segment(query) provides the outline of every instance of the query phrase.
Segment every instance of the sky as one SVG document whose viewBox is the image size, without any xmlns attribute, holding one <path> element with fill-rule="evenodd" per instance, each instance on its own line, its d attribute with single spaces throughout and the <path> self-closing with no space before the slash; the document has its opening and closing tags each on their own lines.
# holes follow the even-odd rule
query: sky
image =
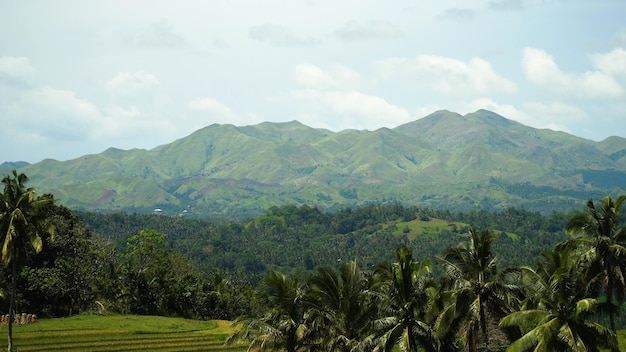
<svg viewBox="0 0 626 352">
<path fill-rule="evenodd" d="M 558 130 L 596 141 L 615 135 L 626 138 L 626 0 L 307 0 L 206 0 L 200 1 L 0 0 L 0 161 L 38 162 L 45 159 L 67 160 L 104 151 L 109 147 L 150 149 L 174 141 L 210 124 L 254 125 L 265 121 L 276 122 L 298 121 L 312 127 L 334 130 L 392 128 L 443 109 L 465 114 L 484 108 L 531 127 Z"/>
</svg>

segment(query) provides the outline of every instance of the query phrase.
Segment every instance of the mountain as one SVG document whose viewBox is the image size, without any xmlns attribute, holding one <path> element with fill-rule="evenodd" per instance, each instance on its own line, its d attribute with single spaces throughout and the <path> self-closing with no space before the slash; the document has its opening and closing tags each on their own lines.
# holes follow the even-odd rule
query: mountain
<svg viewBox="0 0 626 352">
<path fill-rule="evenodd" d="M 19 169 L 29 165 L 29 163 L 23 161 L 19 161 L 17 162 L 6 162 L 0 163 L 0 175 L 5 175 L 10 173 L 15 169 Z"/>
<path fill-rule="evenodd" d="M 546 213 L 580 208 L 587 199 L 622 194 L 626 189 L 626 138 L 614 137 L 596 142 L 559 132 L 531 128 L 486 110 L 463 115 L 447 111 L 440 111 L 392 129 L 382 128 L 374 131 L 348 130 L 336 132 L 308 127 L 296 121 L 284 123 L 262 123 L 254 126 L 210 125 L 174 142 L 148 150 L 123 150 L 111 148 L 99 154 L 87 155 L 68 161 L 45 160 L 35 164 L 13 165 L 29 176 L 39 193 L 53 193 L 61 204 L 86 210 L 146 212 L 159 208 L 165 213 L 176 214 L 183 211 L 204 217 L 241 216 L 255 215 L 274 205 L 309 204 L 331 209 L 370 203 L 394 202 L 450 210 L 492 209 L 519 206 Z"/>
</svg>

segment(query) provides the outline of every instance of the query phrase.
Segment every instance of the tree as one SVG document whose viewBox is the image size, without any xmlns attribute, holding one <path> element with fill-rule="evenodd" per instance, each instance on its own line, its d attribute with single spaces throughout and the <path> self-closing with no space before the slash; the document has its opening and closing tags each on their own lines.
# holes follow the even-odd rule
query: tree
<svg viewBox="0 0 626 352">
<path fill-rule="evenodd" d="M 269 350 L 273 351 L 283 349 L 289 352 L 302 351 L 306 343 L 305 334 L 306 336 L 305 313 L 302 303 L 303 291 L 298 281 L 276 271 L 271 271 L 265 280 L 268 290 L 268 311 L 262 318 L 248 317 L 237 318 L 236 323 L 242 327 L 227 339 L 227 344 L 245 341 L 250 343 L 250 350 Z"/>
<path fill-rule="evenodd" d="M 308 280 L 308 289 L 305 296 L 305 303 L 308 313 L 307 321 L 309 328 L 315 331 L 317 337 L 324 342 L 330 351 L 351 351 L 370 333 L 372 322 L 376 313 L 376 308 L 368 291 L 372 284 L 361 272 L 356 261 L 339 266 L 338 271 L 328 267 L 319 267 Z"/>
<path fill-rule="evenodd" d="M 11 267 L 11 294 L 9 310 L 8 341 L 8 351 L 12 352 L 13 348 L 12 326 L 15 312 L 16 282 L 20 267 L 29 254 L 41 251 L 43 242 L 41 237 L 45 234 L 54 234 L 54 230 L 47 218 L 47 210 L 53 202 L 53 198 L 48 195 L 37 197 L 33 188 L 26 188 L 25 183 L 29 180 L 26 175 L 13 170 L 12 175 L 7 175 L 1 180 L 4 185 L 4 191 L 0 196 L 0 243 L 2 247 L 1 258 L 4 264 Z"/>
<path fill-rule="evenodd" d="M 127 248 L 124 258 L 126 262 L 122 267 L 125 280 L 124 295 L 128 300 L 127 310 L 137 314 L 145 314 L 166 315 L 177 314 L 176 302 L 187 289 L 180 286 L 186 279 L 190 279 L 189 275 L 193 276 L 193 267 L 188 258 L 179 253 L 173 252 L 167 245 L 166 239 L 167 235 L 154 230 L 141 230 L 138 234 L 131 236 L 127 242 Z"/>
<path fill-rule="evenodd" d="M 490 247 L 496 238 L 488 229 L 479 232 L 472 228 L 469 232 L 470 236 L 469 242 L 447 249 L 439 260 L 443 265 L 447 275 L 442 288 L 445 292 L 442 297 L 448 300 L 439 320 L 438 330 L 448 332 L 456 330 L 449 327 L 454 326 L 463 326 L 466 333 L 466 343 L 470 352 L 478 351 L 479 333 L 481 331 L 485 349 L 489 350 L 488 319 L 488 312 L 500 313 L 513 303 L 511 294 L 515 288 L 506 284 L 499 276 L 497 265 L 497 260 Z"/>
<path fill-rule="evenodd" d="M 79 313 L 87 309 L 94 309 L 96 300 L 102 300 L 103 286 L 106 279 L 108 257 L 111 247 L 92 237 L 88 228 L 81 223 L 67 207 L 54 205 L 50 207 L 48 214 L 49 221 L 54 224 L 55 232 L 54 241 L 49 237 L 43 239 L 43 249 L 41 253 L 26 260 L 18 277 L 18 287 L 24 287 L 20 292 L 22 310 L 42 316 L 65 316 Z"/>
<path fill-rule="evenodd" d="M 623 195 L 614 200 L 610 196 L 600 200 L 597 206 L 591 199 L 587 203 L 587 211 L 573 216 L 567 224 L 567 231 L 576 236 L 561 245 L 570 246 L 583 249 L 580 258 L 582 263 L 586 269 L 586 276 L 589 280 L 597 275 L 602 275 L 601 285 L 606 295 L 606 302 L 599 307 L 609 314 L 610 327 L 615 333 L 615 314 L 620 308 L 614 304 L 622 301 L 626 292 L 626 225 L 619 224 L 619 217 L 622 204 L 626 201 L 626 195 Z"/>
<path fill-rule="evenodd" d="M 391 351 L 399 346 L 404 351 L 413 352 L 418 351 L 420 347 L 427 351 L 439 351 L 439 342 L 431 327 L 427 312 L 430 302 L 434 299 L 430 293 L 436 292 L 436 283 L 430 276 L 430 262 L 420 262 L 413 258 L 411 251 L 408 247 L 403 246 L 395 251 L 396 261 L 388 268 L 381 267 L 376 270 L 376 274 L 379 286 L 377 291 L 381 298 L 376 302 L 381 306 L 381 316 L 374 323 L 374 333 L 367 340 L 375 344 L 374 351 Z"/>
<path fill-rule="evenodd" d="M 569 351 L 574 352 L 599 351 L 601 346 L 618 352 L 617 338 L 615 334 L 609 329 L 589 319 L 597 304 L 597 300 L 587 296 L 588 288 L 595 283 L 587 281 L 574 263 L 570 248 L 544 253 L 545 263 L 539 265 L 536 270 L 526 267 L 521 268 L 522 276 L 530 294 L 523 303 L 521 309 L 506 316 L 500 322 L 500 326 L 520 326 L 523 331 L 523 336 L 515 341 L 507 348 L 507 352 L 540 351 Z"/>
</svg>

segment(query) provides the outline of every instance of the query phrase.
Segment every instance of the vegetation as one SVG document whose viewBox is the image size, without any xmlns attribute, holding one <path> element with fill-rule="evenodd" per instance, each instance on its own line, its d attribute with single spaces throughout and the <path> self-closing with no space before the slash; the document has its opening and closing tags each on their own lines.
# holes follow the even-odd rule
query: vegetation
<svg viewBox="0 0 626 352">
<path fill-rule="evenodd" d="M 447 250 L 441 260 L 447 269 L 438 284 L 430 274 L 429 265 L 413 258 L 411 251 L 406 246 L 397 250 L 395 260 L 388 269 L 381 267 L 368 273 L 354 274 L 355 263 L 344 264 L 338 269 L 319 269 L 300 284 L 298 280 L 273 271 L 268 277 L 269 297 L 266 316 L 260 317 L 245 317 L 238 320 L 241 329 L 231 336 L 230 342 L 252 341 L 251 346 L 264 350 L 310 351 L 319 349 L 323 351 L 504 351 L 582 351 L 619 350 L 617 336 L 613 330 L 599 323 L 597 285 L 605 280 L 602 272 L 591 278 L 586 270 L 581 270 L 580 256 L 585 254 L 563 244 L 544 254 L 544 259 L 533 268 L 526 266 L 511 268 L 499 275 L 498 264 L 490 248 L 494 238 L 490 232 L 471 230 L 468 242 Z M 319 306 L 320 298 L 327 304 Z M 350 324 L 345 323 L 349 314 Z"/>
<path fill-rule="evenodd" d="M 610 328 L 616 332 L 615 317 L 618 307 L 613 303 L 617 300 L 620 304 L 626 292 L 626 224 L 620 224 L 618 216 L 619 216 L 622 204 L 626 201 L 626 196 L 621 196 L 615 200 L 609 197 L 600 200 L 599 206 L 595 205 L 591 199 L 587 204 L 587 212 L 574 215 L 567 225 L 568 231 L 577 235 L 565 244 L 582 248 L 581 261 L 581 266 L 587 270 L 586 277 L 589 281 L 598 276 L 602 279 L 598 288 L 604 290 L 606 297 L 606 302 L 600 306 L 608 313 L 610 320 Z"/>
<path fill-rule="evenodd" d="M 4 273 L 0 287 L 13 287 L 11 298 L 2 302 L 2 309 L 12 315 L 19 312 L 34 313 L 42 317 L 71 316 L 80 313 L 113 313 L 170 316 L 207 320 L 236 318 L 239 327 L 227 341 L 236 345 L 246 340 L 252 349 L 298 351 L 508 351 L 547 350 L 579 351 L 618 350 L 616 330 L 623 324 L 618 317 L 626 287 L 621 280 L 626 260 L 623 256 L 624 215 L 620 212 L 625 196 L 589 201 L 586 211 L 568 215 L 554 214 L 549 217 L 515 208 L 493 213 L 482 211 L 463 213 L 405 207 L 393 204 L 341 209 L 333 213 L 306 206 L 271 207 L 264 215 L 244 221 L 209 223 L 194 219 L 157 216 L 80 214 L 88 226 L 65 207 L 55 205 L 51 196 L 36 196 L 33 190 L 24 186 L 26 175 L 14 173 L 4 178 L 1 215 Z M 219 268 L 214 259 L 221 253 L 226 264 Z M 14 349 L 10 326 L 7 349 Z M 140 336 L 153 334 L 148 327 Z M 159 339 L 154 346 L 167 345 Z M 565 237 L 566 228 L 573 237 Z M 539 261 L 529 265 L 531 257 Z"/>
<path fill-rule="evenodd" d="M 503 266 L 525 265 L 530 258 L 538 258 L 543 250 L 567 238 L 565 230 L 568 215 L 557 213 L 547 216 L 517 208 L 508 208 L 500 212 L 474 211 L 463 213 L 402 206 L 397 203 L 340 209 L 334 212 L 326 212 L 316 207 L 300 206 L 270 207 L 264 215 L 242 221 L 210 222 L 192 218 L 133 214 L 77 213 L 92 231 L 112 242 L 118 251 L 124 251 L 127 239 L 145 229 L 153 229 L 168 235 L 164 245 L 188 257 L 205 272 L 219 268 L 222 272 L 235 273 L 231 279 L 256 285 L 270 269 L 290 274 L 303 273 L 321 266 L 337 267 L 338 263 L 357 259 L 361 268 L 370 268 L 383 261 L 391 261 L 394 256 L 393 250 L 404 244 L 412 248 L 419 248 L 419 256 L 433 262 L 445 249 L 456 245 L 466 236 L 470 226 L 483 229 L 490 228 L 496 237 L 493 246 Z M 433 270 L 440 275 L 442 267 L 434 266 Z M 402 233 L 405 227 L 409 227 L 409 233 Z"/>
<path fill-rule="evenodd" d="M 174 351 L 246 351 L 247 346 L 224 346 L 224 342 L 228 335 L 234 332 L 231 322 L 218 320 L 202 321 L 152 316 L 118 315 L 79 315 L 66 318 L 50 319 L 42 319 L 35 324 L 16 327 L 15 333 L 16 339 L 20 341 L 19 351 L 61 351 L 76 352 L 99 351 L 159 351 L 163 352 Z M 0 348 L 6 348 L 6 343 L 0 343 Z"/>
<path fill-rule="evenodd" d="M 46 233 L 52 235 L 54 231 L 49 222 L 45 210 L 52 204 L 52 198 L 48 196 L 37 197 L 32 188 L 26 188 L 25 183 L 29 180 L 24 173 L 18 175 L 17 171 L 13 170 L 13 177 L 6 175 L 2 180 L 4 191 L 0 196 L 0 243 L 2 247 L 1 258 L 4 265 L 10 267 L 11 287 L 8 324 L 8 352 L 13 351 L 13 324 L 15 313 L 15 303 L 17 292 L 17 277 L 18 273 L 31 251 L 37 253 L 42 250 L 42 235 Z"/>
</svg>

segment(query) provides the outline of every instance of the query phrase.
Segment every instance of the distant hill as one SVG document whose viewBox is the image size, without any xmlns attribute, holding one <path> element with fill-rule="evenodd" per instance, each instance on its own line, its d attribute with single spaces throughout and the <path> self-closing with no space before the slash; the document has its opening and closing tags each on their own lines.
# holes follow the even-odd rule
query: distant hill
<svg viewBox="0 0 626 352">
<path fill-rule="evenodd" d="M 0 175 L 4 175 L 8 174 L 12 172 L 12 170 L 17 169 L 23 168 L 29 165 L 29 162 L 19 161 L 17 162 L 6 162 L 0 163 Z"/>
<path fill-rule="evenodd" d="M 440 111 L 393 129 L 383 128 L 373 131 L 347 130 L 336 132 L 308 127 L 296 121 L 285 123 L 262 123 L 254 126 L 210 125 L 174 142 L 148 150 L 129 150 L 109 149 L 99 154 L 87 155 L 68 161 L 45 160 L 35 164 L 13 165 L 29 176 L 39 193 L 52 193 L 63 204 L 73 208 L 104 211 L 151 212 L 158 207 L 166 214 L 191 213 L 201 217 L 246 216 L 257 215 L 272 205 L 307 204 L 330 209 L 373 203 L 393 202 L 454 210 L 495 209 L 517 206 L 546 213 L 581 207 L 587 199 L 621 194 L 626 191 L 626 139 L 614 136 L 599 143 L 556 131 L 533 129 L 484 109 L 464 116 L 448 111 Z"/>
</svg>

